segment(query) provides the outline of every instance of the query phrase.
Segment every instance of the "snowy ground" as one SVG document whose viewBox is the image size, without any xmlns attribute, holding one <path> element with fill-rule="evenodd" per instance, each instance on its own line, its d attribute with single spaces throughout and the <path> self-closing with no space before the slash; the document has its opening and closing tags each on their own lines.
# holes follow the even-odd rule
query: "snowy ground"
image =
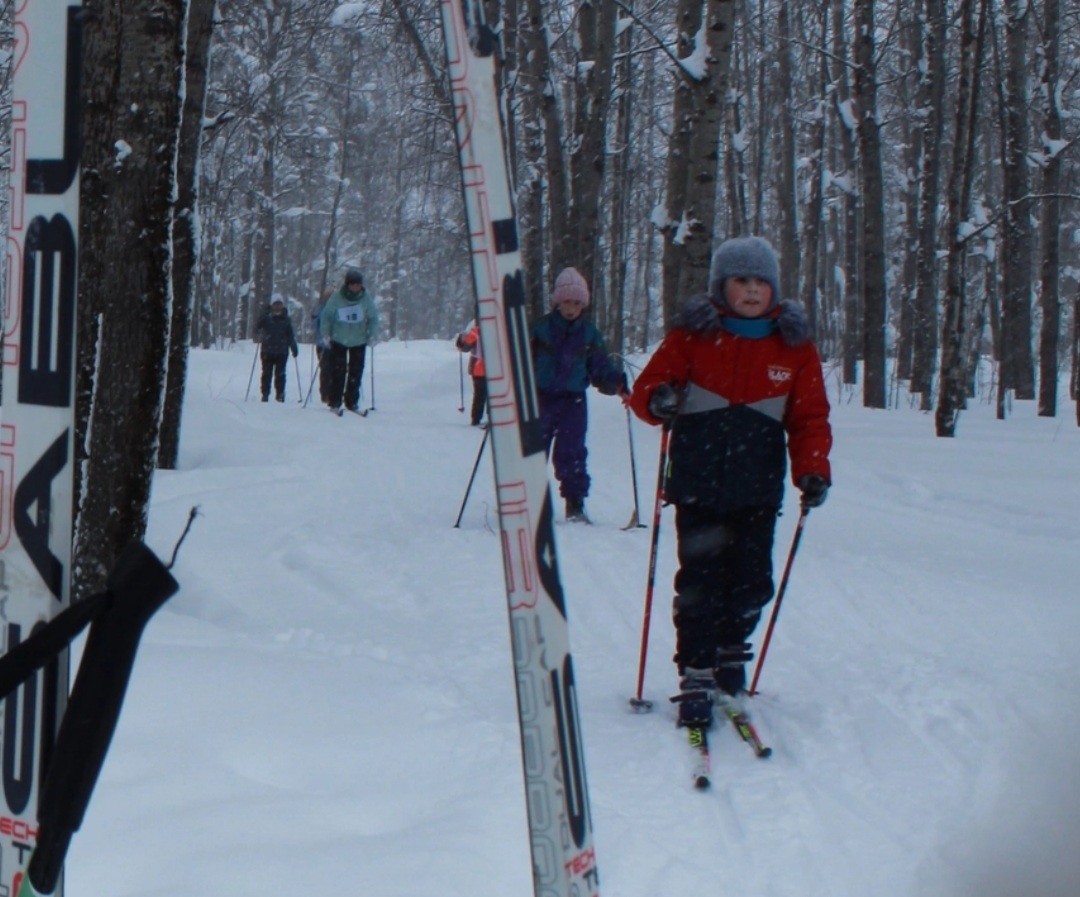
<svg viewBox="0 0 1080 897">
<path fill-rule="evenodd" d="M 674 689 L 669 601 L 674 555 L 671 511 L 664 516 L 646 689 L 658 709 L 643 717 L 627 710 L 636 679 L 649 541 L 648 530 L 622 531 L 633 509 L 626 414 L 615 399 L 590 395 L 591 526 L 557 524 L 557 535 L 579 685 L 601 894 L 623 897 L 728 893 L 749 897 L 1072 897 L 1079 881 L 1080 785 L 1075 781 L 1080 621 L 1076 582 L 1080 528 L 1080 437 L 1070 406 L 1058 420 L 1039 419 L 1026 403 L 1004 424 L 984 404 L 963 415 L 957 440 L 936 440 L 931 419 L 914 411 L 868 412 L 834 386 L 835 486 L 825 507 L 811 514 L 752 711 L 774 756 L 760 761 L 726 728 L 713 738 L 716 785 L 710 793 L 691 790 L 689 753 L 666 698 Z M 243 401 L 254 348 L 193 352 L 179 471 L 157 475 L 148 543 L 167 559 L 193 504 L 201 511 L 174 570 L 183 587 L 147 629 L 117 735 L 85 822 L 68 857 L 67 895 L 257 897 L 300 893 L 406 897 L 489 897 L 532 894 L 506 611 L 489 454 L 458 529 L 453 527 L 482 435 L 459 412 L 459 355 L 447 341 L 382 344 L 376 352 L 376 410 L 366 419 L 300 407 L 293 366 L 286 405 Z M 656 477 L 657 432 L 633 422 L 642 516 L 648 520 Z M 778 529 L 776 564 L 782 568 L 798 511 L 793 499 Z"/>
</svg>

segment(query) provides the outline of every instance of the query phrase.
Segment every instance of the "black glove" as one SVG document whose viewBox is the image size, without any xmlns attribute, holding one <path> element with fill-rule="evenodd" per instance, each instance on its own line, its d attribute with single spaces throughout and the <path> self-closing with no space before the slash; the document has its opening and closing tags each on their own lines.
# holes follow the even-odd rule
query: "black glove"
<svg viewBox="0 0 1080 897">
<path fill-rule="evenodd" d="M 298 357 L 298 347 L 294 345 L 291 349 L 292 357 L 293 355 L 294 359 Z"/>
<path fill-rule="evenodd" d="M 801 504 L 805 508 L 816 508 L 824 504 L 830 484 L 819 474 L 811 473 L 801 477 L 797 484 L 802 492 Z"/>
<path fill-rule="evenodd" d="M 663 383 L 654 389 L 648 400 L 648 410 L 653 416 L 669 423 L 678 414 L 681 395 L 671 384 Z"/>
</svg>

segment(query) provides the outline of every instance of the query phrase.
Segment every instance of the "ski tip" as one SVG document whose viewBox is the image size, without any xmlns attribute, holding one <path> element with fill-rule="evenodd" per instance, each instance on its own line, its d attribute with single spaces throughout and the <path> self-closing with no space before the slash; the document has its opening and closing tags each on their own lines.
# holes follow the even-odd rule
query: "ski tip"
<svg viewBox="0 0 1080 897">
<path fill-rule="evenodd" d="M 635 712 L 642 713 L 651 711 L 653 706 L 653 701 L 635 697 L 634 697 L 629 700 L 629 705 Z"/>
</svg>

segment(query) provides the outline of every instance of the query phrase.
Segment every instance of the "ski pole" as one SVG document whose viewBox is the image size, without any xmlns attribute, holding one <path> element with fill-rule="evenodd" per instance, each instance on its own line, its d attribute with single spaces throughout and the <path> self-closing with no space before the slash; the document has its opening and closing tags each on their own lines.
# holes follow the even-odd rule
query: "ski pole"
<svg viewBox="0 0 1080 897">
<path fill-rule="evenodd" d="M 653 703 L 642 698 L 645 672 L 657 558 L 659 532 L 665 485 L 670 424 L 665 423 L 662 430 L 656 492 L 652 528 L 652 533 L 645 602 L 636 695 L 630 701 L 631 707 L 636 710 L 649 710 Z"/>
<path fill-rule="evenodd" d="M 371 404 L 368 410 L 372 411 L 376 410 L 375 405 L 375 346 L 371 345 L 371 352 L 370 376 L 371 398 Z"/>
<path fill-rule="evenodd" d="M 465 409 L 464 406 L 464 360 L 463 355 L 459 353 L 459 380 L 460 394 L 459 407 L 458 409 L 459 413 L 463 413 Z"/>
<path fill-rule="evenodd" d="M 296 355 L 294 355 L 294 361 L 296 373 L 296 378 L 298 393 L 298 403 L 303 403 L 304 399 L 301 383 L 300 369 L 299 368 L 298 359 Z"/>
<path fill-rule="evenodd" d="M 488 437 L 490 429 L 490 421 L 489 426 L 485 428 L 482 440 L 472 470 L 461 506 L 453 528 L 459 528 L 461 521 L 467 502 L 480 462 Z"/>
<path fill-rule="evenodd" d="M 646 527 L 640 520 L 640 511 L 634 445 L 632 433 L 632 416 L 629 406 L 626 410 L 630 461 L 633 493 L 633 510 L 630 522 L 622 529 L 627 530 Z"/>
<path fill-rule="evenodd" d="M 809 511 L 808 507 L 802 506 L 793 539 L 765 635 L 748 693 L 751 697 L 755 695 L 758 681 L 781 605 L 786 589 L 794 559 L 798 548 L 805 523 Z"/>
<path fill-rule="evenodd" d="M 311 378 L 308 391 L 303 403 L 303 407 L 306 408 L 310 400 L 317 378 L 319 377 L 321 365 L 321 357 L 319 357 L 315 365 L 314 371 Z"/>
<path fill-rule="evenodd" d="M 249 379 L 245 396 L 245 403 L 249 397 L 256 365 L 260 354 L 257 348 L 256 350 L 253 359 L 251 370 L 249 375 Z"/>
</svg>

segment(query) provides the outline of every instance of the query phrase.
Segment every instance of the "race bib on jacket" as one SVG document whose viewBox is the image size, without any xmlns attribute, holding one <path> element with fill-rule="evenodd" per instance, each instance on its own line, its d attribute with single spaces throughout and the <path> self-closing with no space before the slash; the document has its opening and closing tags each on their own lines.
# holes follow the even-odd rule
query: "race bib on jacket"
<svg viewBox="0 0 1080 897">
<path fill-rule="evenodd" d="M 343 323 L 352 324 L 358 324 L 363 323 L 365 317 L 363 308 L 360 304 L 349 306 L 342 306 L 338 311 L 338 320 Z"/>
</svg>

